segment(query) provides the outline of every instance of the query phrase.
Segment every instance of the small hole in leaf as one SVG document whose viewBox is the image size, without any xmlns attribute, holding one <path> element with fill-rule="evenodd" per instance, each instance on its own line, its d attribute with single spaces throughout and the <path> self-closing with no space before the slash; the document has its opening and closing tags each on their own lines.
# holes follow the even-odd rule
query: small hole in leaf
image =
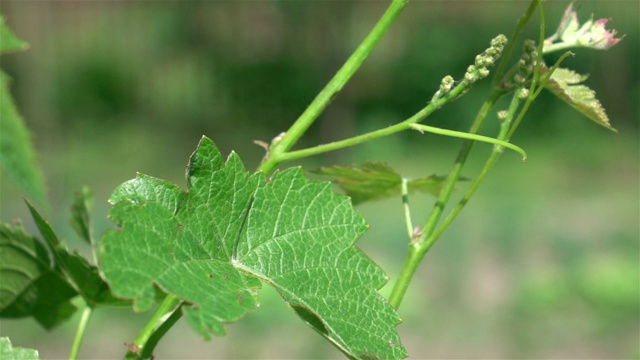
<svg viewBox="0 0 640 360">
<path fill-rule="evenodd" d="M 324 335 L 328 337 L 329 335 L 327 330 L 324 324 L 320 318 L 316 314 L 306 307 L 302 305 L 298 304 L 296 305 L 292 305 L 292 307 L 299 317 L 300 317 L 317 331 Z"/>
</svg>

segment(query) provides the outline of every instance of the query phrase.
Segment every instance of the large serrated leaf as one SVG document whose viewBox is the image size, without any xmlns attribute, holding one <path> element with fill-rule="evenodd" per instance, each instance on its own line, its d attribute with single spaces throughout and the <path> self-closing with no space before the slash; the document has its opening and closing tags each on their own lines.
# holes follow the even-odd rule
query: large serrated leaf
<svg viewBox="0 0 640 360">
<path fill-rule="evenodd" d="M 368 228 L 362 217 L 352 208 L 348 198 L 333 193 L 328 182 L 317 182 L 306 179 L 300 169 L 291 169 L 275 174 L 267 182 L 262 173 L 249 175 L 237 155 L 232 153 L 225 163 L 214 144 L 204 137 L 191 159 L 188 170 L 188 193 L 168 182 L 140 174 L 116 189 L 110 200 L 114 205 L 109 216 L 121 229 L 106 233 L 102 240 L 101 268 L 115 295 L 134 300 L 136 310 L 147 310 L 153 303 L 152 295 L 156 287 L 185 301 L 185 314 L 192 326 L 203 336 L 224 334 L 224 324 L 235 321 L 258 306 L 256 291 L 263 281 L 276 288 L 284 299 L 303 320 L 352 358 L 402 358 L 407 355 L 394 328 L 401 321 L 394 310 L 377 291 L 388 281 L 383 272 L 352 244 Z"/>
<path fill-rule="evenodd" d="M 8 337 L 2 337 L 0 340 L 0 359 L 7 360 L 36 360 L 40 359 L 37 350 L 15 347 L 13 347 Z"/>
<path fill-rule="evenodd" d="M 0 317 L 15 318 L 30 316 L 34 317 L 43 327 L 50 329 L 68 319 L 75 312 L 75 307 L 70 303 L 70 299 L 76 296 L 77 292 L 70 285 L 50 257 L 50 255 L 42 244 L 35 238 L 25 233 L 21 226 L 12 227 L 6 224 L 0 224 L 0 289 Z"/>
<path fill-rule="evenodd" d="M 551 75 L 549 79 L 545 84 L 545 88 L 550 91 L 578 111 L 599 124 L 613 131 L 618 131 L 610 125 L 610 121 L 602 105 L 595 96 L 595 92 L 585 85 L 578 85 L 582 82 L 586 80 L 589 76 L 579 74 L 571 70 L 562 68 L 557 68 Z M 543 67 L 543 72 L 549 71 L 550 69 Z"/>
<path fill-rule="evenodd" d="M 338 166 L 324 167 L 312 172 L 315 174 L 332 177 L 335 181 L 344 191 L 347 195 L 351 197 L 354 204 L 359 204 L 367 201 L 383 199 L 384 198 L 401 195 L 402 177 L 390 166 L 384 163 L 374 162 L 366 162 L 347 166 Z M 407 183 L 409 192 L 418 191 L 435 195 L 439 194 L 446 179 L 447 178 L 443 176 L 433 175 L 427 177 L 411 179 Z"/>
</svg>

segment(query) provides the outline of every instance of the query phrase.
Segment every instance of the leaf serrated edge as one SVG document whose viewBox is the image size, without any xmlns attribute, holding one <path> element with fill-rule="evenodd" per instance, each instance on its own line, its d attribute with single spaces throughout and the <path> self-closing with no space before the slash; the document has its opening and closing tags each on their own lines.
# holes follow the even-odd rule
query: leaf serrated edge
<svg viewBox="0 0 640 360">
<path fill-rule="evenodd" d="M 583 75 L 569 69 L 557 68 L 551 75 L 545 84 L 545 88 L 576 110 L 600 125 L 614 132 L 618 132 L 615 128 L 610 125 L 610 121 L 602 104 L 596 97 L 595 91 L 585 85 L 580 83 L 587 79 L 589 75 Z M 550 70 L 543 66 L 541 71 L 544 73 Z"/>
<path fill-rule="evenodd" d="M 342 195 L 336 194 L 331 191 L 330 183 L 326 181 L 315 181 L 307 179 L 304 175 L 302 170 L 299 166 L 298 168 L 289 169 L 282 172 L 277 172 L 272 175 L 267 182 L 263 182 L 264 186 L 267 186 L 268 182 L 272 184 L 280 178 L 283 174 L 287 174 L 294 176 L 297 180 L 319 184 L 322 186 L 322 191 L 326 193 L 327 191 L 334 196 L 339 197 L 342 202 L 348 204 L 349 208 L 357 214 L 357 211 L 351 207 L 348 197 Z M 215 146 L 212 141 L 203 137 L 196 151 L 192 154 L 187 172 L 188 176 L 198 167 L 193 164 L 197 164 L 201 161 L 209 162 L 205 166 L 209 167 L 208 171 L 214 173 L 222 167 L 223 165 L 219 167 L 214 165 L 219 163 L 219 159 L 217 159 L 212 163 L 204 157 L 200 157 L 202 154 L 201 150 L 208 151 L 212 151 Z M 395 311 L 382 295 L 378 292 L 379 288 L 375 288 L 371 287 L 366 289 L 376 294 L 374 295 L 382 302 L 375 306 L 377 307 L 381 306 L 386 309 L 383 318 L 386 319 L 393 315 L 394 322 L 392 323 L 387 322 L 385 326 L 386 332 L 395 334 L 394 340 L 398 335 L 395 327 L 401 320 Z M 136 205 L 136 200 L 127 199 L 127 195 L 126 186 L 134 186 L 131 190 L 135 190 L 135 181 L 142 178 L 145 179 L 153 179 L 165 185 L 168 183 L 163 180 L 157 179 L 144 175 L 138 175 L 135 180 L 130 180 L 130 184 L 125 183 L 122 187 L 114 191 L 114 196 L 109 200 L 114 203 L 114 208 L 123 201 L 132 205 Z M 232 265 L 239 270 L 244 270 L 249 272 L 252 274 L 252 278 L 260 279 L 254 271 L 247 271 L 251 269 L 243 269 L 239 268 L 237 263 L 235 263 L 231 260 Z M 237 165 L 235 159 L 240 160 L 236 155 L 231 154 L 228 159 L 231 166 Z M 176 186 L 177 190 L 186 196 L 191 190 L 191 182 L 188 178 L 188 187 L 187 192 L 182 191 L 179 187 Z M 361 356 L 355 353 L 351 350 L 346 350 L 347 355 L 356 358 Z M 399 349 L 405 350 L 402 348 L 394 348 L 400 344 L 394 346 L 393 357 L 400 357 L 398 354 Z M 378 343 L 376 350 L 385 353 L 392 350 L 383 350 Z M 375 267 L 381 272 L 383 271 L 373 263 L 371 259 L 367 258 L 371 263 L 371 265 Z M 356 240 L 357 242 L 357 237 L 354 237 L 348 246 L 351 247 Z M 263 174 L 258 173 L 254 174 L 265 180 Z M 272 281 L 267 281 L 263 278 L 262 280 L 273 286 Z M 219 157 L 219 152 L 215 151 L 213 156 Z M 362 231 L 367 229 L 366 223 L 364 223 Z M 382 284 L 377 284 L 376 287 L 381 287 L 384 285 L 384 281 Z M 144 195 L 140 199 L 144 204 Z M 348 344 L 348 342 L 338 341 L 341 343 Z M 270 276 L 265 276 L 266 279 L 270 279 Z M 399 342 L 399 338 L 393 341 Z M 176 185 L 169 183 L 172 187 Z M 362 256 L 367 257 L 363 253 Z"/>
</svg>

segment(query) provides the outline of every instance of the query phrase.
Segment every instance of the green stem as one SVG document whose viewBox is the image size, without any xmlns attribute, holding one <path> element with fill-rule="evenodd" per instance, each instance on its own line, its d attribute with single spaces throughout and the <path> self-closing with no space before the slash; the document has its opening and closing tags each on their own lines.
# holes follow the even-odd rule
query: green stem
<svg viewBox="0 0 640 360">
<path fill-rule="evenodd" d="M 470 140 L 464 140 L 453 167 L 437 200 L 422 230 L 422 235 L 417 242 L 411 244 L 401 272 L 396 282 L 389 298 L 391 303 L 397 310 L 417 269 L 423 257 L 434 243 L 426 244 L 424 239 L 429 237 L 433 232 L 436 226 L 461 174 L 462 169 L 473 145 L 474 141 Z M 474 134 L 477 133 L 483 124 L 488 114 L 502 94 L 500 90 L 495 90 L 481 107 L 468 133 Z"/>
<path fill-rule="evenodd" d="M 425 107 L 409 118 L 399 123 L 350 138 L 320 145 L 300 150 L 282 153 L 277 155 L 272 155 L 271 159 L 277 164 L 281 163 L 337 150 L 353 146 L 397 133 L 406 130 L 411 129 L 412 125 L 422 121 L 431 114 L 442 107 L 448 102 L 459 97 L 467 91 L 471 85 L 464 81 L 460 83 L 449 92 L 435 99 Z"/>
<path fill-rule="evenodd" d="M 541 14 L 540 20 L 541 22 L 539 39 L 540 37 L 540 42 L 538 45 L 538 53 L 536 61 L 536 66 L 529 90 L 529 95 L 518 117 L 509 131 L 507 137 L 509 140 L 519 126 L 527 111 L 534 101 L 544 88 L 553 73 L 566 58 L 573 55 L 573 53 L 569 52 L 564 53 L 548 71 L 543 76 L 541 72 L 543 64 L 542 57 L 542 44 L 545 34 L 545 23 L 543 6 L 541 2 L 539 2 L 539 7 Z"/>
<path fill-rule="evenodd" d="M 466 140 L 462 145 L 453 167 L 423 228 L 422 235 L 417 242 L 410 245 L 409 252 L 397 281 L 394 286 L 390 298 L 391 304 L 397 309 L 402 301 L 410 282 L 423 258 L 441 234 L 440 229 L 436 229 L 444 210 L 459 179 L 464 165 L 473 145 L 473 140 Z M 541 6 L 538 0 L 532 0 L 527 11 L 519 20 L 513 35 L 503 54 L 501 61 L 496 68 L 493 83 L 495 89 L 480 109 L 470 129 L 468 134 L 476 134 L 482 126 L 489 112 L 504 92 L 500 87 L 500 83 L 516 42 L 535 10 L 536 6 Z M 506 137 L 502 140 L 510 138 Z"/>
<path fill-rule="evenodd" d="M 402 178 L 401 188 L 402 194 L 402 199 L 404 211 L 405 221 L 405 225 L 409 241 L 413 241 L 414 235 L 413 224 L 412 224 L 410 208 L 408 199 L 409 195 L 408 186 L 408 181 L 406 178 Z"/>
<path fill-rule="evenodd" d="M 458 215 L 475 193 L 479 186 L 484 180 L 502 152 L 501 146 L 495 146 L 491 154 L 480 173 L 475 179 L 465 194 L 458 203 L 451 211 L 442 223 L 429 238 L 425 240 L 425 248 L 428 249 L 432 246 Z M 511 123 L 522 100 L 518 97 L 518 90 L 514 94 L 506 117 L 501 126 L 499 134 L 497 138 L 503 141 L 508 141 L 509 137 L 509 130 L 511 127 Z M 526 112 L 526 109 L 522 110 Z"/>
<path fill-rule="evenodd" d="M 506 118 L 501 126 L 500 132 L 497 139 L 503 141 L 509 141 L 535 99 L 539 94 L 548 78 L 540 78 L 540 70 L 542 62 L 542 45 L 545 35 L 545 28 L 544 11 L 541 1 L 535 0 L 540 12 L 540 29 L 538 55 L 533 78 L 528 92 L 529 94 L 514 123 L 513 120 L 522 101 L 519 97 L 520 90 L 516 89 L 509 107 Z M 440 226 L 425 242 L 427 249 L 431 247 L 453 221 L 475 193 L 479 186 L 484 180 L 503 151 L 499 146 L 496 146 L 480 173 L 473 182 L 465 194 Z M 551 74 L 557 67 L 570 53 L 567 53 L 562 56 L 550 71 Z"/>
<path fill-rule="evenodd" d="M 148 339 L 144 347 L 141 351 L 140 355 L 142 359 L 152 358 L 153 351 L 161 339 L 182 316 L 181 306 L 178 306 L 174 312 L 158 327 Z"/>
<path fill-rule="evenodd" d="M 389 303 L 396 309 L 398 309 L 415 272 L 420 264 L 422 258 L 419 254 L 419 246 L 416 242 L 410 245 L 408 254 L 406 258 L 400 273 L 389 298 Z"/>
<path fill-rule="evenodd" d="M 445 129 L 424 125 L 416 124 L 412 124 L 411 127 L 421 132 L 428 132 L 436 134 L 441 135 L 465 139 L 482 142 L 488 143 L 511 149 L 521 154 L 523 158 L 523 162 L 526 162 L 527 156 L 525 151 L 521 148 L 517 146 L 502 140 L 498 138 L 493 138 L 485 136 L 463 132 L 456 131 Z"/>
<path fill-rule="evenodd" d="M 430 236 L 433 232 L 456 185 L 461 175 L 462 169 L 475 141 L 470 140 L 466 140 L 462 145 L 454 163 L 452 170 L 448 176 L 443 189 L 440 193 L 438 198 L 425 224 L 423 230 L 426 237 Z M 480 109 L 468 133 L 475 134 L 480 130 L 488 114 L 502 94 L 500 91 L 494 91 Z"/>
<path fill-rule="evenodd" d="M 538 5 L 540 21 L 539 38 L 537 53 L 536 63 L 536 67 L 534 72 L 533 77 L 532 83 L 530 91 L 534 92 L 539 80 L 540 75 L 540 71 L 543 64 L 543 50 L 545 35 L 546 24 L 544 15 L 544 11 L 542 3 L 542 0 L 537 0 L 537 5 Z"/>
<path fill-rule="evenodd" d="M 532 0 L 527 10 L 523 16 L 519 19 L 514 33 L 511 37 L 509 42 L 506 47 L 503 53 L 502 58 L 496 69 L 494 73 L 493 84 L 494 87 L 499 87 L 501 81 L 505 70 L 512 53 L 517 40 L 532 16 L 538 3 L 541 0 Z"/>
<path fill-rule="evenodd" d="M 157 310 L 134 341 L 133 346 L 134 350 L 130 349 L 125 356 L 125 359 L 143 359 L 142 355 L 146 354 L 150 356 L 159 339 L 155 339 L 154 341 L 149 341 L 156 332 L 160 332 L 163 336 L 168 329 L 163 328 L 163 324 L 170 321 L 168 320 L 171 319 L 171 326 L 181 317 L 182 312 L 179 305 L 181 301 L 173 295 L 167 295 Z M 172 311 L 172 314 L 167 320 L 166 315 Z M 177 319 L 173 317 L 177 315 Z"/>
<path fill-rule="evenodd" d="M 568 43 L 556 43 L 558 44 L 553 44 L 545 47 L 544 50 L 544 55 L 550 54 L 550 53 L 558 51 L 565 50 L 578 47 L 576 44 Z"/>
<path fill-rule="evenodd" d="M 77 328 L 73 343 L 70 352 L 69 356 L 69 360 L 74 360 L 78 358 L 79 351 L 86 331 L 87 326 L 93 312 L 93 308 L 89 306 L 86 306 L 83 312 Z"/>
<path fill-rule="evenodd" d="M 258 170 L 268 174 L 282 161 L 280 155 L 290 150 L 300 138 L 313 123 L 352 76 L 365 60 L 400 13 L 408 2 L 408 0 L 393 0 L 385 12 L 369 34 L 324 88 L 316 97 L 308 107 L 288 130 L 281 139 L 272 144 L 266 159 L 260 166 Z"/>
</svg>

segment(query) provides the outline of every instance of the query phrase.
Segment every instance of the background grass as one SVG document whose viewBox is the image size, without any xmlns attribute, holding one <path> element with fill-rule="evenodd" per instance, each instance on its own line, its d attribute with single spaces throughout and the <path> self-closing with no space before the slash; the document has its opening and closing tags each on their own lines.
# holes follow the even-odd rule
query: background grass
<svg viewBox="0 0 640 360">
<path fill-rule="evenodd" d="M 288 127 L 366 34 L 386 6 L 385 2 L 256 1 L 220 2 L 30 2 L 2 1 L 0 9 L 18 36 L 30 43 L 31 51 L 1 57 L 1 66 L 11 74 L 17 103 L 34 134 L 52 205 L 45 213 L 69 245 L 87 253 L 68 226 L 72 194 L 86 184 L 96 193 L 95 234 L 113 227 L 106 218 L 109 192 L 138 171 L 184 184 L 184 168 L 201 135 L 211 136 L 223 153 L 238 151 L 248 169 L 255 169 L 264 151 L 251 143 L 254 139 L 267 141 Z M 513 142 L 526 148 L 530 160 L 523 165 L 516 154 L 506 153 L 465 211 L 425 259 L 400 311 L 405 322 L 398 327 L 412 358 L 638 358 L 639 326 L 639 108 L 640 100 L 638 3 L 634 1 L 578 2 L 580 18 L 585 21 L 591 13 L 612 19 L 609 25 L 628 37 L 608 52 L 579 51 L 566 65 L 591 76 L 587 84 L 596 90 L 619 134 L 610 133 L 550 96 L 543 96 L 531 111 Z M 479 1 L 412 1 L 362 68 L 303 140 L 302 146 L 339 139 L 400 121 L 424 106 L 446 74 L 459 78 L 496 33 L 510 34 L 527 2 Z M 272 290 L 264 289 L 262 306 L 245 319 L 228 327 L 228 336 L 204 343 L 181 321 L 158 348 L 155 358 L 335 358 L 341 355 L 297 319 Z M 307 167 L 367 160 L 387 161 L 407 177 L 448 172 L 460 142 L 449 138 L 408 133 L 302 162 Z M 406 251 L 400 198 L 359 206 L 372 228 L 357 244 L 395 279 Z M 89 328 L 81 358 L 119 358 L 151 314 L 132 315 L 130 310 L 98 310 Z M 0 336 L 10 336 L 14 345 L 38 349 L 45 359 L 66 358 L 77 317 L 49 334 L 30 320 L 0 321 Z M 428 124 L 460 130 L 466 129 L 487 91 L 486 80 L 461 99 L 434 114 Z M 2 180 L 0 218 L 5 221 L 21 217 L 30 231 L 35 231 L 16 188 Z M 411 199 L 415 224 L 421 224 L 434 198 L 418 195 Z M 464 174 L 474 176 L 491 147 L 479 143 Z M 548 28 L 553 30 L 567 2 L 547 2 Z M 529 27 L 526 37 L 537 38 L 536 26 Z M 489 124 L 484 131 L 490 135 L 497 125 Z"/>
</svg>

